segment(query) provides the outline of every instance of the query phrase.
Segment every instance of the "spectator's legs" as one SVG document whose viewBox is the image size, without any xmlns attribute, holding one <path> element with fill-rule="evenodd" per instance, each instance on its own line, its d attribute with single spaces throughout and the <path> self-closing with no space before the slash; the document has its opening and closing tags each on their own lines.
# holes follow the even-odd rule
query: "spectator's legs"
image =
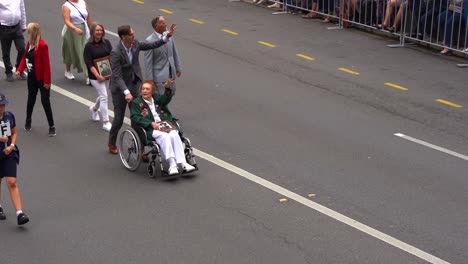
<svg viewBox="0 0 468 264">
<path fill-rule="evenodd" d="M 392 15 L 395 8 L 396 8 L 397 2 L 399 0 L 388 0 L 386 9 L 385 14 L 384 21 L 382 25 L 378 25 L 379 28 L 384 28 L 388 27 L 390 23 L 390 19 Z"/>
<path fill-rule="evenodd" d="M 399 26 L 400 26 L 401 19 L 404 13 L 406 8 L 407 2 L 400 4 L 397 14 L 395 18 L 393 26 L 390 28 L 388 29 L 391 31 L 397 31 Z"/>
<path fill-rule="evenodd" d="M 459 13 L 449 12 L 446 21 L 445 25 L 444 40 L 443 44 L 447 47 L 440 52 L 445 55 L 450 54 L 450 49 L 449 51 L 448 47 L 452 47 L 452 32 L 459 26 L 460 20 L 461 17 Z"/>
<path fill-rule="evenodd" d="M 318 11 L 318 0 L 313 0 L 310 6 L 309 6 L 311 11 L 307 14 L 301 17 L 304 18 L 309 19 L 314 18 L 318 18 L 318 14 L 315 12 Z"/>
</svg>

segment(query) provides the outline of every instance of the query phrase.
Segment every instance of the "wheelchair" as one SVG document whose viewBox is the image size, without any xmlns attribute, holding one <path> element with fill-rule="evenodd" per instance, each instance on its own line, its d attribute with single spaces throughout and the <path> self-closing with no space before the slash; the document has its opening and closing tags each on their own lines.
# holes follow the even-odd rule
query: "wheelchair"
<svg viewBox="0 0 468 264">
<path fill-rule="evenodd" d="M 137 170 L 141 163 L 143 154 L 149 158 L 149 163 L 147 166 L 147 173 L 150 178 L 162 178 L 164 179 L 176 177 L 185 174 L 191 173 L 198 171 L 198 167 L 190 140 L 182 135 L 179 129 L 179 135 L 184 146 L 184 152 L 187 163 L 195 167 L 195 170 L 189 172 L 181 171 L 175 175 L 169 175 L 167 170 L 168 166 L 160 147 L 154 140 L 148 142 L 146 132 L 143 127 L 133 124 L 132 127 L 129 127 L 121 131 L 118 136 L 117 145 L 120 158 L 123 164 L 128 170 L 133 171 Z"/>
</svg>

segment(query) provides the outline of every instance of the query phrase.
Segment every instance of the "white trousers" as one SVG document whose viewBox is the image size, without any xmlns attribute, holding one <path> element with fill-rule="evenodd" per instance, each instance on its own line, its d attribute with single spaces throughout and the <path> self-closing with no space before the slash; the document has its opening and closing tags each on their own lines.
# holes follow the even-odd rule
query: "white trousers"
<svg viewBox="0 0 468 264">
<path fill-rule="evenodd" d="M 96 80 L 90 80 L 92 86 L 96 89 L 98 96 L 96 100 L 95 104 L 92 109 L 98 110 L 98 108 L 101 112 L 103 122 L 105 122 L 109 121 L 108 108 L 108 100 L 107 89 L 109 89 L 109 86 L 110 80 L 107 80 L 103 82 L 100 82 Z"/>
<path fill-rule="evenodd" d="M 179 134 L 177 130 L 172 130 L 168 133 L 159 131 L 160 130 L 154 130 L 152 135 L 161 148 L 161 150 L 166 160 L 170 161 L 171 157 L 175 159 L 176 163 L 180 164 L 182 163 L 186 163 L 183 144 L 180 138 Z"/>
</svg>

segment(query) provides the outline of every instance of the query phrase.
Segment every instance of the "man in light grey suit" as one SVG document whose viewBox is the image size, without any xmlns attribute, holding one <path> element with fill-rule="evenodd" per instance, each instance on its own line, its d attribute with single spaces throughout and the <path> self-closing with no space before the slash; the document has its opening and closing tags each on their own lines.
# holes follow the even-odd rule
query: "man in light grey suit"
<svg viewBox="0 0 468 264">
<path fill-rule="evenodd" d="M 173 38 L 161 48 L 144 51 L 145 75 L 146 79 L 154 81 L 159 93 L 163 94 L 165 90 L 164 83 L 169 79 L 175 79 L 181 76 L 181 64 L 174 39 Z M 147 37 L 146 41 L 155 41 L 163 38 L 166 31 L 167 25 L 164 16 L 158 16 L 152 19 L 151 24 L 154 30 L 152 34 Z M 175 83 L 171 87 L 174 96 L 176 90 Z"/>
<path fill-rule="evenodd" d="M 151 50 L 162 46 L 169 41 L 177 25 L 173 24 L 167 34 L 161 39 L 153 41 L 139 41 L 135 39 L 133 29 L 128 25 L 123 25 L 118 28 L 118 33 L 120 40 L 118 44 L 114 46 L 110 54 L 110 57 L 112 73 L 110 85 L 114 107 L 114 118 L 110 132 L 108 145 L 110 154 L 117 154 L 118 152 L 116 145 L 117 136 L 124 120 L 127 104 L 131 102 L 133 98 L 139 96 L 139 87 L 143 79 L 139 61 L 139 54 L 140 50 Z"/>
</svg>

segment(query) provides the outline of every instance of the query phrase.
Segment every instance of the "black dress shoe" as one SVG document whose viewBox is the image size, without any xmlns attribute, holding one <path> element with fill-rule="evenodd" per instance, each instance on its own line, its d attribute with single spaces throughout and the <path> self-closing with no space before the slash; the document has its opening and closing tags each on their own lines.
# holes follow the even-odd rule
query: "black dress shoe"
<svg viewBox="0 0 468 264">
<path fill-rule="evenodd" d="M 29 222 L 29 219 L 26 214 L 22 213 L 20 213 L 17 218 L 17 224 L 19 225 L 23 225 Z"/>
<path fill-rule="evenodd" d="M 0 220 L 5 220 L 6 218 L 6 216 L 3 211 L 3 208 L 0 207 Z"/>
</svg>

